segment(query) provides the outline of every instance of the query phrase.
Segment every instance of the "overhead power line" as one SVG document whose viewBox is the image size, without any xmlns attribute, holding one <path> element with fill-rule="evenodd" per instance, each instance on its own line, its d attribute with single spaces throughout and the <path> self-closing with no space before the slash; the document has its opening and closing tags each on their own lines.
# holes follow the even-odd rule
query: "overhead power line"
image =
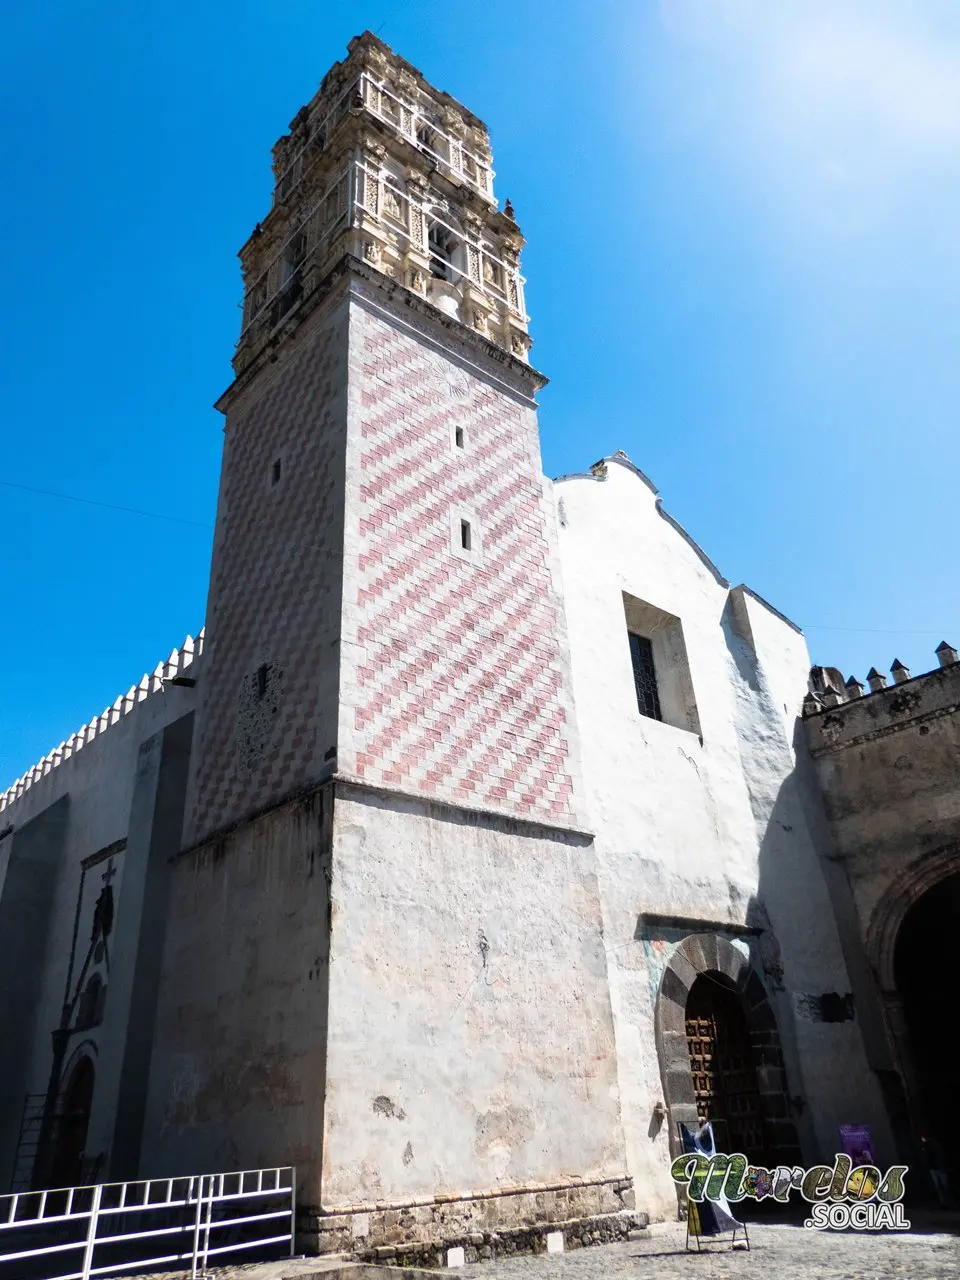
<svg viewBox="0 0 960 1280">
<path fill-rule="evenodd" d="M 848 627 L 826 626 L 809 624 L 803 627 L 804 631 L 815 630 L 825 630 L 841 632 L 898 635 L 941 635 L 946 632 L 960 630 L 960 626 L 953 625 L 935 629 L 887 629 Z"/>
<path fill-rule="evenodd" d="M 213 531 L 215 525 L 182 517 L 135 508 L 4 480 L 0 480 L 0 487 L 51 497 L 84 505 L 176 523 L 203 529 L 208 532 Z M 960 632 L 960 624 L 934 629 L 903 629 L 851 627 L 819 624 L 803 625 L 803 631 L 822 630 L 854 634 L 917 635 L 941 635 Z M 302 549 L 319 550 L 323 549 L 293 542 L 292 545 Z"/>
<path fill-rule="evenodd" d="M 212 530 L 214 525 L 189 519 L 105 502 L 7 481 L 0 479 L 0 486 L 11 489 L 52 497 L 85 505 L 131 514 Z"/>
</svg>

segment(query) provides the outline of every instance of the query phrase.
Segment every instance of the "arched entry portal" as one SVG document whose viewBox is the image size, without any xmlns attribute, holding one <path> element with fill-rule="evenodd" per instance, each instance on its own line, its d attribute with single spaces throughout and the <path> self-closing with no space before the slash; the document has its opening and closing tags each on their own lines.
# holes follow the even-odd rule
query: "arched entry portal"
<svg viewBox="0 0 960 1280">
<path fill-rule="evenodd" d="M 702 1121 L 709 1120 L 713 1126 L 717 1148 L 728 1153 L 748 1153 L 753 1162 L 767 1165 L 766 1138 L 754 1050 L 741 998 L 720 975 L 705 973 L 697 977 L 688 995 L 686 1005 L 686 1030 L 698 1117 Z"/>
<path fill-rule="evenodd" d="M 744 950 L 718 935 L 696 934 L 682 940 L 666 964 L 659 987 L 655 1012 L 655 1029 L 672 1150 L 677 1155 L 677 1121 L 695 1125 L 702 1114 L 698 1109 L 698 1092 L 707 1089 L 706 1080 L 697 1085 L 688 1027 L 689 1012 L 695 1040 L 711 1060 L 707 1070 L 698 1065 L 696 1075 L 718 1078 L 725 1107 L 735 1115 L 739 1136 L 748 1144 L 743 1152 L 753 1161 L 794 1166 L 802 1162 L 797 1135 L 789 1109 L 782 1050 L 776 1020 L 763 983 Z M 723 1067 L 705 1041 L 718 1030 L 725 1047 Z M 717 1146 L 729 1140 L 717 1127 Z"/>
<path fill-rule="evenodd" d="M 928 1107 L 923 1098 L 930 1090 L 918 1081 L 924 1064 L 918 1058 L 926 1038 L 917 1032 L 919 987 L 939 988 L 943 996 L 934 1026 L 943 1027 L 950 1001 L 945 982 L 954 965 L 948 944 L 956 929 L 958 915 L 945 910 L 954 891 L 937 892 L 960 875 L 960 844 L 952 843 L 906 861 L 896 876 L 891 880 L 873 908 L 865 934 L 866 954 L 877 981 L 881 1004 L 894 1054 L 886 1098 L 900 1161 L 919 1168 L 923 1163 L 918 1141 Z M 947 1093 L 936 1106 L 936 1116 L 950 1109 L 951 1095 Z M 919 970 L 925 969 L 925 985 Z M 937 1050 L 938 1059 L 947 1050 Z"/>
<path fill-rule="evenodd" d="M 91 1057 L 83 1056 L 76 1064 L 69 1076 L 63 1093 L 58 1117 L 54 1149 L 50 1170 L 49 1186 L 66 1187 L 79 1185 L 82 1180 L 84 1157 L 94 1089 L 95 1071 Z"/>
<path fill-rule="evenodd" d="M 915 1113 L 923 1128 L 936 1138 L 952 1175 L 954 1185 L 960 1188 L 960 1161 L 944 1131 L 951 1122 L 958 1079 L 954 1045 L 959 1024 L 952 998 L 952 978 L 956 955 L 956 939 L 960 930 L 960 872 L 954 872 L 929 889 L 906 911 L 893 948 L 893 982 L 902 1012 L 902 1023 L 911 1068 Z"/>
</svg>

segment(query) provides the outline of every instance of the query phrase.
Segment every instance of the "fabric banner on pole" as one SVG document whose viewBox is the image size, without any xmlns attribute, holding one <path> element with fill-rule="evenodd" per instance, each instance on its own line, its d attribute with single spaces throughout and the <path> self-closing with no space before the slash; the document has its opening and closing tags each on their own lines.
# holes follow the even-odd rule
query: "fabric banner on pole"
<svg viewBox="0 0 960 1280">
<path fill-rule="evenodd" d="M 868 1125 L 840 1125 L 839 1130 L 840 1148 L 843 1153 L 849 1156 L 853 1170 L 848 1181 L 847 1191 L 859 1199 L 865 1200 L 870 1198 L 878 1189 L 880 1182 L 880 1173 L 873 1147 L 872 1134 Z"/>
<path fill-rule="evenodd" d="M 688 1229 L 691 1236 L 714 1236 L 740 1229 L 743 1225 L 733 1216 L 726 1198 L 721 1195 L 713 1199 L 697 1202 L 688 1200 Z M 715 1142 L 711 1123 L 707 1122 L 694 1131 L 681 1122 L 680 1127 L 684 1150 L 693 1154 L 700 1154 L 711 1160 L 716 1154 Z"/>
<path fill-rule="evenodd" d="M 873 1147 L 871 1131 L 869 1126 L 863 1125 L 839 1125 L 840 1150 L 851 1158 L 852 1166 L 856 1167 L 865 1165 L 876 1166 L 876 1159 Z"/>
</svg>

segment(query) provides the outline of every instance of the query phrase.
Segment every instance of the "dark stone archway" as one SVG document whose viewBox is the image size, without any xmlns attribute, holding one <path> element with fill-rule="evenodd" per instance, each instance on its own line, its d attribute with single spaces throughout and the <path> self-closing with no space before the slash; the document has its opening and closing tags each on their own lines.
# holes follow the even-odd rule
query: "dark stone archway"
<svg viewBox="0 0 960 1280">
<path fill-rule="evenodd" d="M 918 1060 L 916 1038 L 916 1002 L 904 988 L 905 950 L 910 947 L 911 935 L 923 935 L 922 915 L 937 896 L 940 887 L 960 874 L 960 843 L 951 843 L 910 861 L 890 881 L 872 911 L 865 933 L 865 947 L 869 964 L 876 978 L 887 1031 L 893 1048 L 896 1071 L 890 1071 L 891 1080 L 885 1083 L 885 1096 L 901 1159 L 910 1164 L 922 1164 L 918 1141 L 930 1109 L 924 1098 L 923 1064 Z M 944 972 L 952 971 L 953 959 L 949 949 L 956 929 L 933 920 L 927 922 L 929 946 L 925 947 L 928 972 L 934 978 L 948 956 Z M 933 952 L 940 954 L 940 965 L 934 962 Z"/>
<path fill-rule="evenodd" d="M 893 993 L 896 989 L 894 966 L 897 939 L 907 914 L 914 905 L 941 882 L 960 871 L 960 844 L 950 844 L 909 863 L 890 882 L 873 909 L 866 932 L 865 941 L 868 958 L 883 993 Z"/>
<path fill-rule="evenodd" d="M 49 1178 L 52 1187 L 68 1187 L 82 1184 L 85 1167 L 85 1150 L 94 1090 L 95 1070 L 93 1059 L 88 1055 L 81 1055 L 67 1076 L 58 1111 Z"/>
<path fill-rule="evenodd" d="M 893 966 L 895 991 L 899 1004 L 899 1031 L 909 1058 L 913 1108 L 919 1132 L 928 1134 L 942 1147 L 942 1158 L 954 1186 L 960 1189 L 960 1158 L 945 1135 L 952 1123 L 951 1104 L 957 1076 L 954 1036 L 957 1030 L 953 988 L 957 935 L 960 930 L 960 868 L 927 889 L 905 914 L 894 944 Z"/>
<path fill-rule="evenodd" d="M 697 1124 L 697 1108 L 686 1031 L 686 1013 L 689 994 L 698 977 L 713 974 L 734 992 L 741 1000 L 756 1072 L 764 1134 L 765 1153 L 771 1164 L 794 1166 L 802 1161 L 795 1125 L 790 1117 L 783 1056 L 776 1020 L 762 980 L 747 957 L 726 938 L 709 934 L 694 934 L 683 939 L 667 963 L 661 979 L 655 1009 L 655 1033 L 662 1078 L 671 1152 L 678 1154 L 677 1123 Z"/>
</svg>

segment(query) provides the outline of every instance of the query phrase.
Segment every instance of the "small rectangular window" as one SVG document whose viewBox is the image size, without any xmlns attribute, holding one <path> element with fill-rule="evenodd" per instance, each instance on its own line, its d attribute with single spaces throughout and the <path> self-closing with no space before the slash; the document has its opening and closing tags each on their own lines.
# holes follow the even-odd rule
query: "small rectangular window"
<svg viewBox="0 0 960 1280">
<path fill-rule="evenodd" d="M 457 447 L 462 448 L 464 447 L 464 428 L 459 426 L 455 430 L 455 443 Z"/>
<path fill-rule="evenodd" d="M 472 545 L 471 526 L 469 521 L 461 519 L 460 524 L 460 529 L 461 545 L 463 549 L 470 550 Z"/>
<path fill-rule="evenodd" d="M 281 474 L 281 460 L 279 458 L 273 462 L 271 475 L 272 477 L 272 484 L 276 485 L 279 481 Z"/>
<path fill-rule="evenodd" d="M 650 639 L 629 631 L 628 636 L 639 712 L 643 715 L 658 720 L 662 720 L 662 716 L 653 657 L 653 648 Z"/>
</svg>

